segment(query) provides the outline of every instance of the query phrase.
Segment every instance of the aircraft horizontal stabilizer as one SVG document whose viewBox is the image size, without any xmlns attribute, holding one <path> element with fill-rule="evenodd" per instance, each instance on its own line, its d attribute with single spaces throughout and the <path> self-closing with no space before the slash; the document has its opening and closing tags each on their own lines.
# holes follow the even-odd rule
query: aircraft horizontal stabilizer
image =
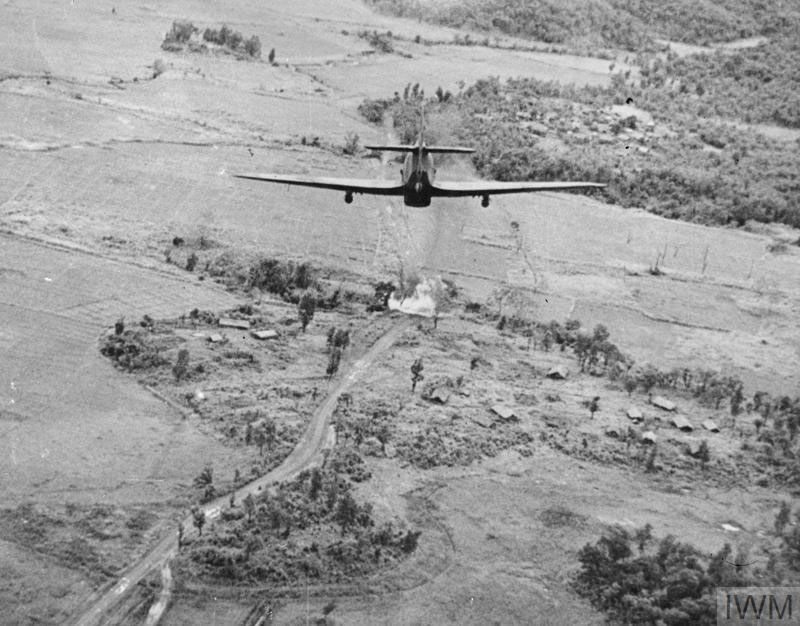
<svg viewBox="0 0 800 626">
<path fill-rule="evenodd" d="M 461 153 L 463 154 L 476 152 L 473 148 L 454 146 L 422 146 L 423 153 Z M 364 147 L 370 150 L 379 151 L 402 152 L 416 152 L 420 149 L 418 145 L 369 145 Z"/>
<path fill-rule="evenodd" d="M 424 152 L 433 153 L 458 153 L 463 154 L 472 153 L 476 152 L 474 148 L 454 146 L 425 146 L 423 149 Z"/>
<path fill-rule="evenodd" d="M 369 150 L 379 151 L 400 152 L 412 152 L 418 150 L 418 147 L 413 145 L 368 145 L 364 147 Z"/>
</svg>

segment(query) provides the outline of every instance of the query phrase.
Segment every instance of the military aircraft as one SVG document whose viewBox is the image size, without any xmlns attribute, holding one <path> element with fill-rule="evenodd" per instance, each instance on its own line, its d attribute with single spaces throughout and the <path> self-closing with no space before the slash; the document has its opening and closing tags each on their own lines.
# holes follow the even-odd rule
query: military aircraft
<svg viewBox="0 0 800 626">
<path fill-rule="evenodd" d="M 557 181 L 539 182 L 437 181 L 432 154 L 463 154 L 475 152 L 473 148 L 450 146 L 426 146 L 424 139 L 424 112 L 421 112 L 420 131 L 416 145 L 383 145 L 365 146 L 369 150 L 406 153 L 399 183 L 387 180 L 358 179 L 323 177 L 309 177 L 275 174 L 233 174 L 238 178 L 343 191 L 345 203 L 352 203 L 354 193 L 390 196 L 402 196 L 405 204 L 411 207 L 425 207 L 430 205 L 432 197 L 482 197 L 482 207 L 488 207 L 490 195 L 544 191 L 563 191 L 576 189 L 603 188 L 604 184 L 589 182 L 565 182 Z"/>
</svg>

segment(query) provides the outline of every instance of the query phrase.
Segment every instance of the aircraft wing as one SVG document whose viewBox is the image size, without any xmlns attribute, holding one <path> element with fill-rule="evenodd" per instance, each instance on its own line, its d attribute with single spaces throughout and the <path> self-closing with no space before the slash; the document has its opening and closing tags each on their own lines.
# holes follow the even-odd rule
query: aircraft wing
<svg viewBox="0 0 800 626">
<path fill-rule="evenodd" d="M 235 177 L 266 182 L 283 183 L 287 184 L 336 190 L 347 192 L 380 195 L 403 195 L 403 186 L 393 181 L 364 179 L 356 179 L 325 177 L 308 177 L 274 174 L 234 174 Z"/>
<path fill-rule="evenodd" d="M 589 182 L 561 182 L 557 181 L 537 182 L 500 182 L 474 181 L 462 182 L 436 182 L 433 186 L 433 195 L 440 197 L 461 197 L 545 191 L 563 191 L 592 188 L 604 188 L 605 184 Z"/>
</svg>

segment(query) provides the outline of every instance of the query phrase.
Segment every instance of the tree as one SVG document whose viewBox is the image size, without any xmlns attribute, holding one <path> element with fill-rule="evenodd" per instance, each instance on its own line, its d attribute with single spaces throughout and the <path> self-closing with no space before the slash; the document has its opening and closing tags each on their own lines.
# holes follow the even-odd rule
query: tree
<svg viewBox="0 0 800 626">
<path fill-rule="evenodd" d="M 742 403 L 744 399 L 741 385 L 737 385 L 730 399 L 730 412 L 733 417 L 737 416 L 741 413 L 742 409 Z"/>
<path fill-rule="evenodd" d="M 275 422 L 271 418 L 267 418 L 264 423 L 263 427 L 267 449 L 271 451 L 277 440 L 277 430 Z"/>
<path fill-rule="evenodd" d="M 412 393 L 414 392 L 416 387 L 417 383 L 424 379 L 424 377 L 422 373 L 423 369 L 423 364 L 421 356 L 413 362 L 411 369 Z"/>
<path fill-rule="evenodd" d="M 164 73 L 167 69 L 165 63 L 160 59 L 156 59 L 153 64 L 153 73 L 152 78 L 155 79 Z"/>
<path fill-rule="evenodd" d="M 651 391 L 656 385 L 658 381 L 658 372 L 653 366 L 648 366 L 644 371 L 641 376 L 641 383 L 644 389 L 645 393 L 650 393 Z"/>
<path fill-rule="evenodd" d="M 125 328 L 124 317 L 120 317 L 115 323 L 114 329 L 115 335 L 119 336 L 123 334 Z"/>
<path fill-rule="evenodd" d="M 359 142 L 360 140 L 359 135 L 351 132 L 345 135 L 345 143 L 342 150 L 345 155 L 356 155 L 359 150 Z"/>
<path fill-rule="evenodd" d="M 176 382 L 182 380 L 188 372 L 189 354 L 189 350 L 184 348 L 179 350 L 176 362 L 172 369 L 173 375 L 175 376 Z"/>
<path fill-rule="evenodd" d="M 200 536 L 202 536 L 202 530 L 206 522 L 206 516 L 204 510 L 198 507 L 194 507 L 192 510 L 193 524 L 197 529 Z"/>
<path fill-rule="evenodd" d="M 316 501 L 323 486 L 322 481 L 322 474 L 318 467 L 312 470 L 310 478 L 309 495 L 312 501 Z"/>
<path fill-rule="evenodd" d="M 339 490 L 338 486 L 335 481 L 329 483 L 326 489 L 325 496 L 325 506 L 328 511 L 333 511 L 339 496 Z"/>
<path fill-rule="evenodd" d="M 644 527 L 635 531 L 633 537 L 637 545 L 640 554 L 643 553 L 647 544 L 651 542 L 653 538 L 652 533 L 652 527 L 648 522 Z"/>
<path fill-rule="evenodd" d="M 784 547 L 783 548 L 783 556 L 794 570 L 800 570 L 800 526 L 794 526 L 790 532 L 783 536 Z"/>
<path fill-rule="evenodd" d="M 590 402 L 588 407 L 589 409 L 591 418 L 593 419 L 594 415 L 599 409 L 599 396 L 595 396 Z"/>
<path fill-rule="evenodd" d="M 583 333 L 578 333 L 573 346 L 574 351 L 579 363 L 580 371 L 583 372 L 589 358 L 592 345 L 592 338 Z"/>
<path fill-rule="evenodd" d="M 334 347 L 330 354 L 328 366 L 326 370 L 329 380 L 331 380 L 338 370 L 341 360 L 342 352 L 342 348 Z"/>
<path fill-rule="evenodd" d="M 701 440 L 698 450 L 698 457 L 701 463 L 702 470 L 705 470 L 706 465 L 710 459 L 710 452 L 709 447 L 706 440 Z"/>
<path fill-rule="evenodd" d="M 358 506 L 350 492 L 348 491 L 340 498 L 334 515 L 335 520 L 340 524 L 343 535 L 345 530 L 354 524 L 358 513 Z"/>
<path fill-rule="evenodd" d="M 626 376 L 623 384 L 626 391 L 630 397 L 633 391 L 637 388 L 638 384 L 636 380 L 633 376 L 627 375 Z"/>
<path fill-rule="evenodd" d="M 350 331 L 343 329 L 338 329 L 335 333 L 333 340 L 333 345 L 344 350 L 349 346 L 350 340 Z"/>
<path fill-rule="evenodd" d="M 203 469 L 199 475 L 194 479 L 194 486 L 198 488 L 203 488 L 213 483 L 213 470 L 211 466 L 207 464 Z"/>
<path fill-rule="evenodd" d="M 608 340 L 610 334 L 608 330 L 605 326 L 601 324 L 597 324 L 593 331 L 593 340 L 597 343 L 601 343 Z"/>
<path fill-rule="evenodd" d="M 192 22 L 185 20 L 178 20 L 173 22 L 171 30 L 165 35 L 165 42 L 187 43 L 191 37 L 194 33 L 199 32 Z"/>
<path fill-rule="evenodd" d="M 245 41 L 244 46 L 246 52 L 250 57 L 255 58 L 260 58 L 261 54 L 262 46 L 260 40 L 257 36 L 253 35 L 251 38 Z"/>
<path fill-rule="evenodd" d="M 386 420 L 381 420 L 378 424 L 374 426 L 373 431 L 374 436 L 381 442 L 382 450 L 385 454 L 386 447 L 386 443 L 390 440 L 392 432 L 390 427 Z"/>
<path fill-rule="evenodd" d="M 306 290 L 300 298 L 298 305 L 298 311 L 302 329 L 304 333 L 308 325 L 312 319 L 313 319 L 316 307 L 316 298 L 311 290 Z"/>
<path fill-rule="evenodd" d="M 245 562 L 249 561 L 252 553 L 260 549 L 263 545 L 260 539 L 256 535 L 250 534 L 245 541 L 243 556 Z"/>
<path fill-rule="evenodd" d="M 255 430 L 255 441 L 259 448 L 259 455 L 263 457 L 263 448 L 267 441 L 265 429 L 263 425 Z"/>
<path fill-rule="evenodd" d="M 404 553 L 409 554 L 415 550 L 418 544 L 418 540 L 420 535 L 421 535 L 421 531 L 411 531 L 409 530 L 403 538 L 401 545 L 401 549 Z"/>
<path fill-rule="evenodd" d="M 776 517 L 774 524 L 776 535 L 781 536 L 790 519 L 791 507 L 786 501 L 782 501 L 780 509 Z"/>
<path fill-rule="evenodd" d="M 648 472 L 652 472 L 656 471 L 656 465 L 655 465 L 657 454 L 657 445 L 653 444 L 647 457 L 645 471 Z"/>
<path fill-rule="evenodd" d="M 199 259 L 196 253 L 192 252 L 190 256 L 187 258 L 186 267 L 186 271 L 193 272 L 196 266 Z"/>
<path fill-rule="evenodd" d="M 788 416 L 786 421 L 786 425 L 789 436 L 790 441 L 792 442 L 795 440 L 797 433 L 800 428 L 800 413 L 797 409 L 793 409 L 793 410 Z"/>
<path fill-rule="evenodd" d="M 252 521 L 252 517 L 255 511 L 255 500 L 252 493 L 248 493 L 246 497 L 244 498 L 243 503 L 246 514 L 247 514 L 248 522 Z"/>
<path fill-rule="evenodd" d="M 246 427 L 245 440 L 245 444 L 249 446 L 252 441 L 253 435 L 253 427 L 251 422 L 249 422 Z"/>
</svg>

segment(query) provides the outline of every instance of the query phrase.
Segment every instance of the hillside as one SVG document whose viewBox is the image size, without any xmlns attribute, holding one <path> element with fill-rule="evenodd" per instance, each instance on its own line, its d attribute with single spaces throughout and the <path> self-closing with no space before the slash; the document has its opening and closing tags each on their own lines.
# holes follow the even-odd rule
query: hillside
<svg viewBox="0 0 800 626">
<path fill-rule="evenodd" d="M 499 33 L 566 45 L 584 50 L 595 48 L 619 48 L 632 51 L 655 48 L 659 39 L 702 45 L 728 41 L 760 35 L 795 34 L 800 23 L 800 8 L 788 2 L 767 5 L 755 0 L 731 0 L 713 1 L 671 0 L 664 2 L 657 0 L 570 0 L 566 2 L 555 0 L 470 0 L 464 2 L 442 0 L 367 0 L 368 4 L 378 10 L 399 16 L 428 21 L 438 24 L 488 33 Z"/>
</svg>

